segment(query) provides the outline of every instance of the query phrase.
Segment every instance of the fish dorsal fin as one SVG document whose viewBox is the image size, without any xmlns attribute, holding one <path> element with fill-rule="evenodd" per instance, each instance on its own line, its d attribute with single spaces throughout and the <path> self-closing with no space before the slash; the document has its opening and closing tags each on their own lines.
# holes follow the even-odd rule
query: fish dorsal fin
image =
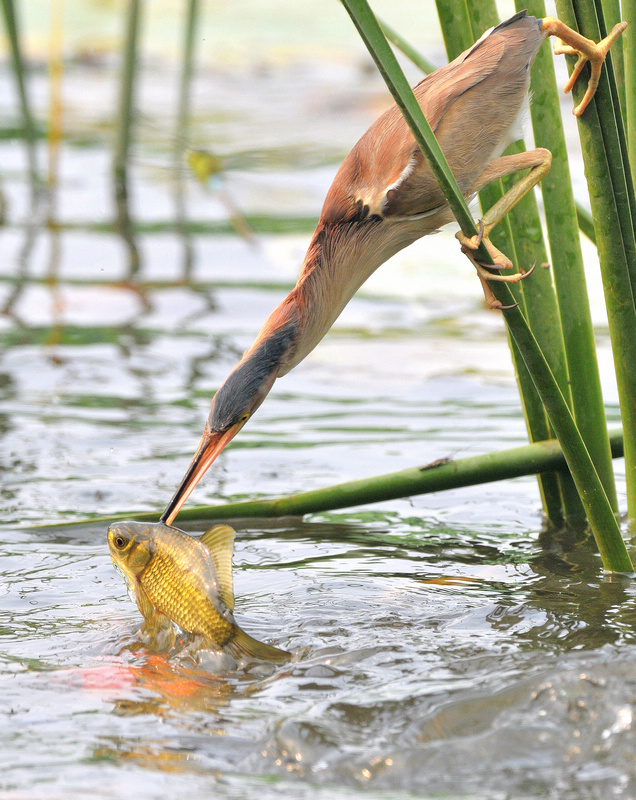
<svg viewBox="0 0 636 800">
<path fill-rule="evenodd" d="M 219 583 L 219 593 L 222 601 L 228 609 L 233 610 L 234 606 L 232 559 L 235 536 L 234 530 L 226 525 L 219 525 L 213 527 L 204 534 L 200 540 L 210 551 L 213 558 Z"/>
</svg>

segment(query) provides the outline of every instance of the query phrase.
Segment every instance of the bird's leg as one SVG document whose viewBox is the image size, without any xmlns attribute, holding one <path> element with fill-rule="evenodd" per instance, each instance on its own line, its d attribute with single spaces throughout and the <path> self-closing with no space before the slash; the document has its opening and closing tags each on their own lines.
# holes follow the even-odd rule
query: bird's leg
<svg viewBox="0 0 636 800">
<path fill-rule="evenodd" d="M 501 304 L 494 296 L 488 285 L 489 281 L 517 282 L 531 274 L 532 269 L 505 276 L 491 272 L 491 270 L 511 269 L 513 265 L 511 260 L 491 243 L 488 237 L 494 227 L 549 171 L 552 159 L 550 151 L 544 148 L 538 148 L 534 150 L 493 159 L 472 188 L 469 194 L 474 194 L 486 185 L 495 180 L 525 169 L 529 169 L 528 173 L 513 186 L 485 213 L 480 222 L 480 233 L 469 238 L 460 231 L 455 235 L 462 246 L 462 251 L 469 259 L 474 266 L 482 283 L 488 306 L 492 308 L 502 308 Z M 493 260 L 493 265 L 482 264 L 475 259 L 474 252 L 482 242 Z"/>
<path fill-rule="evenodd" d="M 564 88 L 564 92 L 570 92 L 579 76 L 586 62 L 590 61 L 591 73 L 586 92 L 582 100 L 574 110 L 575 115 L 580 116 L 584 111 L 594 95 L 598 84 L 603 63 L 612 44 L 620 36 L 627 26 L 626 22 L 617 23 L 607 37 L 597 43 L 583 36 L 566 25 L 561 21 L 552 17 L 547 17 L 542 20 L 541 30 L 547 35 L 556 37 L 554 49 L 555 54 L 567 54 L 579 56 L 571 76 Z"/>
</svg>

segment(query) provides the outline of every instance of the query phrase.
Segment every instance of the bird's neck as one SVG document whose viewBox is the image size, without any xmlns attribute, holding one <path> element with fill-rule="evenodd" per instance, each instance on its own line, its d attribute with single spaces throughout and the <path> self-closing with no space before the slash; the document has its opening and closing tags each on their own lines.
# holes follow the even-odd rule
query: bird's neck
<svg viewBox="0 0 636 800">
<path fill-rule="evenodd" d="M 395 247 L 386 222 L 378 219 L 377 223 L 367 221 L 365 225 L 321 222 L 315 232 L 308 250 L 296 285 L 286 300 L 294 309 L 298 330 L 296 340 L 279 374 L 285 374 L 306 357 L 317 345 L 330 329 L 354 294 L 375 270 L 398 249 L 405 244 Z"/>
<path fill-rule="evenodd" d="M 420 236 L 420 232 L 411 232 L 407 226 L 392 225 L 379 218 L 375 221 L 330 221 L 323 218 L 316 229 L 304 260 L 296 286 L 268 318 L 254 343 L 243 359 L 248 359 L 280 329 L 293 330 L 289 347 L 281 355 L 277 376 L 282 376 L 295 367 L 315 348 L 332 326 L 354 294 L 373 272 L 393 254 Z"/>
</svg>

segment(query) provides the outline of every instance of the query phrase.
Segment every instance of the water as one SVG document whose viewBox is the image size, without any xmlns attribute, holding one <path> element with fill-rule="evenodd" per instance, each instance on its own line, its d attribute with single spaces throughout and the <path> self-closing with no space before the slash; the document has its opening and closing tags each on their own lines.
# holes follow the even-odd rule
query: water
<svg viewBox="0 0 636 800">
<path fill-rule="evenodd" d="M 197 186 L 185 172 L 187 218 L 201 224 L 188 235 L 174 233 L 173 109 L 175 72 L 166 17 L 153 16 L 139 104 L 144 114 L 131 166 L 132 216 L 139 224 L 140 272 L 131 276 L 128 244 L 114 232 L 110 158 L 115 69 L 109 54 L 68 62 L 65 74 L 65 135 L 54 209 L 58 227 L 46 228 L 41 208 L 29 250 L 29 193 L 22 142 L 4 137 L 0 149 L 7 223 L 0 231 L 0 355 L 2 507 L 0 534 L 0 795 L 9 798 L 218 796 L 231 798 L 336 797 L 587 798 L 634 797 L 634 593 L 631 583 L 605 576 L 589 537 L 544 533 L 536 484 L 532 477 L 297 520 L 236 522 L 235 584 L 237 621 L 253 636 L 294 652 L 291 665 L 214 670 L 209 660 L 152 655 L 135 648 L 140 616 L 110 562 L 102 522 L 64 523 L 163 506 L 176 486 L 199 437 L 211 395 L 293 281 L 322 199 L 341 157 L 374 117 L 383 101 L 380 83 L 366 70 L 346 20 L 311 25 L 316 47 L 280 52 L 280 40 L 293 41 L 300 21 L 281 5 L 286 30 L 233 25 L 235 61 L 206 57 L 194 82 L 193 139 L 227 159 L 227 190 L 246 215 L 266 218 L 255 249 L 233 233 L 220 198 Z M 265 404 L 195 492 L 198 503 L 285 494 L 452 457 L 521 445 L 525 435 L 501 319 L 484 310 L 478 283 L 447 231 L 413 246 L 376 274 L 305 363 L 279 382 Z M 590 277 L 608 415 L 617 423 L 617 405 L 597 278 L 590 258 Z M 41 70 L 30 76 L 39 119 L 46 115 L 47 77 Z M 2 117 L 16 117 L 7 66 L 0 73 Z M 77 53 L 82 36 L 69 22 L 68 40 Z M 299 220 L 292 232 L 275 232 L 290 216 Z M 32 48 L 37 52 L 39 27 L 31 13 Z M 222 30 L 231 24 L 226 10 L 217 19 Z M 622 467 L 618 462 L 619 493 L 624 506 Z"/>
</svg>

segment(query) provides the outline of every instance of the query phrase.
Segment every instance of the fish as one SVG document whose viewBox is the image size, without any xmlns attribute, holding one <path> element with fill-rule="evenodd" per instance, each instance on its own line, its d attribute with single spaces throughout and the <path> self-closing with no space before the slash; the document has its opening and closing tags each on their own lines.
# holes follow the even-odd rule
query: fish
<svg viewBox="0 0 636 800">
<path fill-rule="evenodd" d="M 216 525 L 198 539 L 174 527 L 161 523 L 145 523 L 125 521 L 110 524 L 107 534 L 108 547 L 115 568 L 122 573 L 145 621 L 142 630 L 148 638 L 169 646 L 171 633 L 174 642 L 174 623 L 183 631 L 201 637 L 203 646 L 227 652 L 238 659 L 244 657 L 283 663 L 292 658 L 290 653 L 254 639 L 238 626 L 233 616 L 234 602 L 232 560 L 235 532 L 228 525 Z"/>
</svg>

